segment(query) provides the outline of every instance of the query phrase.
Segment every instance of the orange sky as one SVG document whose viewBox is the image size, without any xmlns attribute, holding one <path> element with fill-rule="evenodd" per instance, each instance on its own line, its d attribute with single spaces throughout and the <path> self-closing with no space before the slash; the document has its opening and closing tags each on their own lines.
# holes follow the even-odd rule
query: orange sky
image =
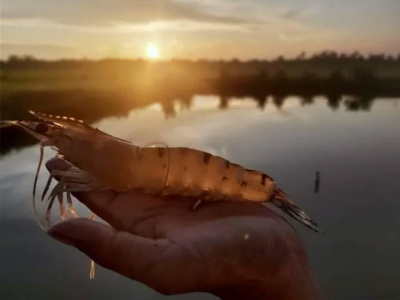
<svg viewBox="0 0 400 300">
<path fill-rule="evenodd" d="M 397 55 L 400 51 L 400 0 L 336 0 L 332 1 L 300 0 L 296 1 L 284 0 L 142 0 L 116 0 L 112 1 L 100 0 L 39 0 L 3 0 L 1 18 L 1 57 L 5 58 L 12 54 L 29 54 L 42 58 L 63 58 L 144 57 L 147 43 L 158 44 L 161 58 L 189 58 L 230 59 L 273 58 L 280 54 L 290 57 L 304 51 L 311 53 L 327 49 L 348 52 L 358 50 L 362 53 L 381 52 Z"/>
</svg>

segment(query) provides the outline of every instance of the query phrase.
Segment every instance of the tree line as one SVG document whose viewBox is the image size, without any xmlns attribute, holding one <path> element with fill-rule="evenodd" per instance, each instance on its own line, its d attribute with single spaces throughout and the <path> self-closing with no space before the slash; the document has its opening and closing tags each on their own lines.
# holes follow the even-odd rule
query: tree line
<svg viewBox="0 0 400 300">
<path fill-rule="evenodd" d="M 331 50 L 326 50 L 319 52 L 308 55 L 307 52 L 303 51 L 293 58 L 285 58 L 282 54 L 272 59 L 257 59 L 241 60 L 237 58 L 234 58 L 230 60 L 212 60 L 204 59 L 190 60 L 174 58 L 167 61 L 171 62 L 182 63 L 188 62 L 206 63 L 213 63 L 238 64 L 242 63 L 247 64 L 280 63 L 303 63 L 307 62 L 312 63 L 357 63 L 361 62 L 368 63 L 400 63 L 400 52 L 396 55 L 381 53 L 373 53 L 364 55 L 357 51 L 350 53 L 341 53 Z M 124 62 L 139 63 L 147 61 L 142 58 L 129 59 L 123 58 L 105 58 L 96 60 L 87 58 L 75 59 L 66 58 L 55 60 L 49 60 L 41 58 L 37 58 L 32 55 L 11 55 L 6 59 L 0 60 L 1 67 L 23 67 L 36 66 L 46 64 L 57 64 L 61 65 L 93 63 L 100 62 L 108 63 L 117 62 Z"/>
</svg>

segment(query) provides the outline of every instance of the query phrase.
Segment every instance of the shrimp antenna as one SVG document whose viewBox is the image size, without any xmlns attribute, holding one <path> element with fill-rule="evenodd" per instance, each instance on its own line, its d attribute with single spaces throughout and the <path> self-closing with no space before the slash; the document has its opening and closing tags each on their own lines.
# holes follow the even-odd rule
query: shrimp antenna
<svg viewBox="0 0 400 300">
<path fill-rule="evenodd" d="M 164 190 L 167 184 L 170 168 L 171 157 L 170 150 L 169 146 L 165 144 L 163 145 L 167 148 L 168 152 L 168 159 L 167 170 L 165 179 L 163 189 Z"/>
<path fill-rule="evenodd" d="M 38 213 L 36 209 L 36 196 L 35 198 L 36 192 L 36 188 L 39 174 L 41 166 L 43 160 L 44 152 L 44 147 L 41 143 L 40 148 L 40 155 L 39 162 L 37 168 L 37 170 L 35 176 L 33 189 L 32 198 L 32 206 L 34 213 L 35 219 L 37 222 L 39 226 L 43 231 L 47 231 L 47 230 L 42 224 L 39 219 Z"/>
<path fill-rule="evenodd" d="M 0 129 L 3 128 L 4 128 L 17 125 L 18 127 L 18 123 L 17 121 L 13 121 L 3 120 L 4 121 L 0 121 Z"/>
<path fill-rule="evenodd" d="M 94 279 L 95 277 L 95 263 L 93 259 L 91 259 L 90 264 L 90 268 L 89 277 L 90 279 Z M 93 212 L 90 218 L 90 220 L 94 220 L 96 216 Z"/>
<path fill-rule="evenodd" d="M 91 260 L 90 263 L 90 279 L 94 279 L 95 275 L 95 264 L 93 260 Z"/>
</svg>

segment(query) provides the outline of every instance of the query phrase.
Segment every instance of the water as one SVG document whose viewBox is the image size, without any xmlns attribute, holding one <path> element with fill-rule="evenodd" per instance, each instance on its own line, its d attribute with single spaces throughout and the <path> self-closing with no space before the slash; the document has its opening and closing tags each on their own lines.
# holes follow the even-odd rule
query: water
<svg viewBox="0 0 400 300">
<path fill-rule="evenodd" d="M 314 274 L 325 299 L 400 299 L 400 293 L 400 158 L 400 99 L 377 99 L 369 111 L 349 111 L 341 106 L 335 110 L 327 106 L 325 98 L 315 98 L 312 105 L 302 106 L 298 98 L 287 98 L 281 110 L 269 104 L 261 110 L 254 101 L 245 99 L 230 101 L 228 109 L 218 110 L 218 97 L 194 97 L 191 110 L 177 108 L 176 117 L 166 120 L 159 104 L 131 112 L 126 119 L 108 118 L 94 125 L 103 130 L 141 145 L 160 140 L 171 146 L 188 146 L 223 156 L 244 166 L 262 171 L 274 177 L 284 191 L 324 228 L 326 235 L 320 235 L 294 223 L 306 246 Z M 88 259 L 80 252 L 54 241 L 39 230 L 33 219 L 30 204 L 30 194 L 37 161 L 38 146 L 12 152 L 0 161 L 1 228 L 1 294 L 8 299 L 82 299 L 165 299 L 161 295 L 143 285 L 97 266 L 96 280 L 88 280 Z M 174 299 L 216 299 L 208 294 L 190 294 L 169 298 Z M 320 192 L 314 194 L 314 179 L 316 170 L 321 173 Z M 39 189 L 43 188 L 46 171 L 43 171 Z M 49 149 L 46 159 L 52 155 Z"/>
</svg>

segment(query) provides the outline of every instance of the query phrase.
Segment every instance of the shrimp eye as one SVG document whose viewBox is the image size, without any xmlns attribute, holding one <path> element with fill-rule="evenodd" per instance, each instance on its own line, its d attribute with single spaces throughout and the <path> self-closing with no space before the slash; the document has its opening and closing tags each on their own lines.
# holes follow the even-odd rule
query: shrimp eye
<svg viewBox="0 0 400 300">
<path fill-rule="evenodd" d="M 36 132 L 40 134 L 44 134 L 49 130 L 49 126 L 48 125 L 43 123 L 40 123 L 36 125 L 35 130 Z"/>
</svg>

